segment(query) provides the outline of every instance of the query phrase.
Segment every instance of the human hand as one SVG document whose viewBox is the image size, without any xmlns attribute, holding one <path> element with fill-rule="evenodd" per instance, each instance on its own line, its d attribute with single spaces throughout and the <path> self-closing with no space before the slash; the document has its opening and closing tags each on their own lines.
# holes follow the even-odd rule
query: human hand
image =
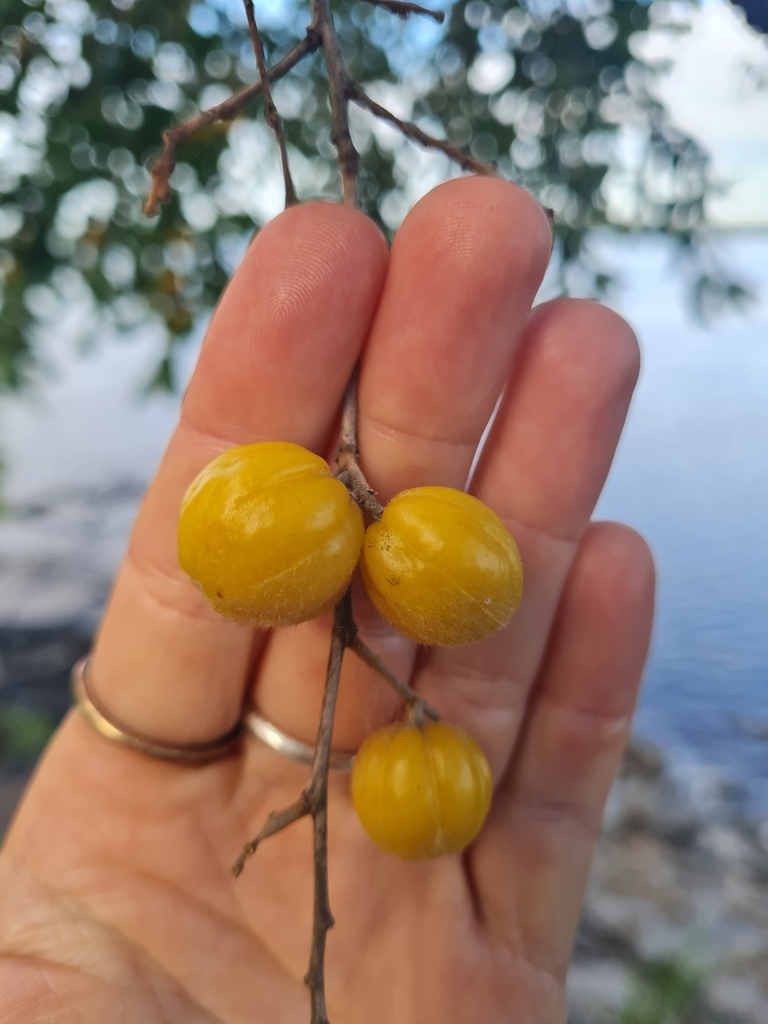
<svg viewBox="0 0 768 1024">
<path fill-rule="evenodd" d="M 463 488 L 484 428 L 502 391 L 503 401 L 473 476 L 472 490 L 504 519 L 519 543 L 525 571 L 524 602 L 508 627 L 480 645 L 420 651 L 377 619 L 357 591 L 354 606 L 362 635 L 396 673 L 483 746 L 497 781 L 493 805 L 481 834 L 463 856 L 406 865 L 381 852 L 365 836 L 350 805 L 347 777 L 331 777 L 329 889 L 336 925 L 329 935 L 325 977 L 332 1024 L 559 1023 L 565 1019 L 565 974 L 602 808 L 625 744 L 651 627 L 654 571 L 645 542 L 623 525 L 588 523 L 619 436 L 639 366 L 635 337 L 619 317 L 595 303 L 563 299 L 529 310 L 549 257 L 549 228 L 538 206 L 522 190 L 496 179 L 454 180 L 429 193 L 406 218 L 389 253 L 376 228 L 357 211 L 325 203 L 291 208 L 260 232 L 219 305 L 184 402 L 179 425 L 143 504 L 96 643 L 89 684 L 100 705 L 136 731 L 170 744 L 210 740 L 233 727 L 248 693 L 265 716 L 304 742 L 314 742 L 327 660 L 330 616 L 268 635 L 217 618 L 177 565 L 176 527 L 181 497 L 198 471 L 226 447 L 261 440 L 290 440 L 330 456 L 345 384 L 361 351 L 359 439 L 363 469 L 383 502 L 406 487 L 432 483 Z M 228 869 L 269 812 L 293 801 L 306 781 L 308 770 L 248 738 L 240 754 L 200 767 L 165 764 L 106 741 L 72 712 L 57 734 L 36 773 L 0 857 L 0 1024 L 37 1021 L 132 1022 L 308 1022 L 305 975 L 311 931 L 312 865 L 310 823 L 305 819 L 264 843 L 236 882 Z M 333 744 L 346 751 L 397 714 L 397 697 L 365 664 L 346 656 Z"/>
</svg>

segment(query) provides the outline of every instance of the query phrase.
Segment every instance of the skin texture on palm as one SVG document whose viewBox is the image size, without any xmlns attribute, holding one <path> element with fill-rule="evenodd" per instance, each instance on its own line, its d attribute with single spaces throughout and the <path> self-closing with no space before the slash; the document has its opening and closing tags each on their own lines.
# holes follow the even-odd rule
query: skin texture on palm
<svg viewBox="0 0 768 1024">
<path fill-rule="evenodd" d="M 263 712 L 287 731 L 311 743 L 316 728 L 328 651 L 329 617 L 272 634 L 259 634 L 216 618 L 177 566 L 175 540 L 178 507 L 188 483 L 213 456 L 236 444 L 281 438 L 330 454 L 343 388 L 361 350 L 360 442 L 362 466 L 382 501 L 406 487 L 430 484 L 464 487 L 482 432 L 500 396 L 504 395 L 470 488 L 503 518 L 519 542 L 526 575 L 524 603 L 508 628 L 482 645 L 422 652 L 379 621 L 356 590 L 355 611 L 363 636 L 394 670 L 483 746 L 497 782 L 492 810 L 479 838 L 463 857 L 406 865 L 374 849 L 353 815 L 346 777 L 331 778 L 328 875 L 336 925 L 329 935 L 326 980 L 333 1024 L 461 1024 L 465 1021 L 561 1024 L 565 1015 L 565 972 L 602 807 L 625 742 L 651 628 L 654 568 L 644 542 L 624 526 L 588 523 L 623 424 L 639 363 L 631 330 L 611 312 L 590 302 L 561 300 L 529 310 L 549 257 L 548 224 L 535 203 L 519 189 L 495 179 L 460 179 L 433 190 L 407 217 L 389 252 L 374 226 L 356 211 L 324 203 L 291 208 L 259 233 L 214 317 L 167 454 L 143 505 L 96 644 L 91 685 L 100 703 L 139 731 L 169 742 L 203 741 L 230 729 L 250 689 Z M 309 950 L 312 880 L 310 823 L 305 820 L 265 842 L 236 883 L 227 872 L 243 843 L 257 832 L 268 812 L 294 800 L 306 780 L 306 769 L 249 740 L 241 756 L 196 769 L 159 763 L 107 743 L 72 714 L 48 750 L 0 855 L 0 1024 L 38 1020 L 91 1022 L 218 1021 L 234 1024 L 309 1021 L 308 998 L 302 984 Z M 348 750 L 397 713 L 397 696 L 349 653 L 343 670 L 334 743 Z"/>
</svg>

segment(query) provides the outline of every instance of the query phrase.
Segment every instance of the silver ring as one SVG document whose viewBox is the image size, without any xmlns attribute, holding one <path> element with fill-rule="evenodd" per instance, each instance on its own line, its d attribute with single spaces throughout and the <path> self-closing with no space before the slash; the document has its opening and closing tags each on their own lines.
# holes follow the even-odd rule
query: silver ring
<svg viewBox="0 0 768 1024">
<path fill-rule="evenodd" d="M 272 723 L 254 711 L 250 711 L 243 717 L 243 726 L 248 732 L 275 751 L 304 764 L 312 764 L 315 753 L 315 748 L 285 733 Z M 331 751 L 330 758 L 330 768 L 337 771 L 350 771 L 354 760 L 354 753 L 335 751 Z"/>
</svg>

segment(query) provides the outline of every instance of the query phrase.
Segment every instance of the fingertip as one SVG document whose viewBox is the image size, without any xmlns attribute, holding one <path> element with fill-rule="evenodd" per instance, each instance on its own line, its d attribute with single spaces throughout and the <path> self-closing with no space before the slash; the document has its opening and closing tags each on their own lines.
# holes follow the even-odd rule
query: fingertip
<svg viewBox="0 0 768 1024">
<path fill-rule="evenodd" d="M 640 354 L 636 336 L 624 319 L 604 305 L 581 299 L 560 299 L 538 305 L 530 315 L 518 357 L 492 431 L 475 474 L 474 486 L 483 499 L 505 518 L 527 523 L 552 536 L 577 539 L 587 524 L 604 483 L 624 423 L 640 368 Z"/>
<path fill-rule="evenodd" d="M 605 716 L 627 714 L 633 708 L 650 641 L 654 613 L 655 569 L 651 551 L 643 537 L 631 527 L 615 522 L 594 522 L 585 530 L 576 553 L 558 612 L 546 675 L 550 681 L 545 688 L 564 694 L 582 710 Z"/>
<path fill-rule="evenodd" d="M 635 332 L 624 318 L 609 307 L 597 301 L 579 298 L 562 297 L 536 306 L 532 312 L 529 324 L 529 333 L 548 340 L 549 344 L 557 347 L 563 360 L 572 355 L 574 345 L 578 345 L 582 355 L 581 366 L 590 371 L 599 366 L 602 380 L 610 385 L 612 399 L 629 399 L 637 382 L 641 366 L 641 350 Z M 554 351 L 552 361 L 558 359 L 558 353 Z M 568 331 L 562 329 L 564 324 L 568 325 Z"/>
<path fill-rule="evenodd" d="M 385 496 L 417 484 L 436 483 L 463 488 L 478 444 L 506 381 L 549 255 L 548 224 L 541 210 L 528 194 L 504 180 L 478 177 L 452 180 L 437 187 L 419 201 L 404 220 L 393 241 L 385 283 L 363 359 L 360 380 L 360 440 L 366 471 L 373 486 Z"/>
<path fill-rule="evenodd" d="M 183 406 L 184 421 L 200 433 L 212 433 L 233 443 L 279 437 L 310 446 L 324 443 L 325 433 L 369 329 L 385 277 L 388 257 L 386 243 L 377 226 L 360 212 L 332 203 L 315 202 L 291 207 L 266 225 L 256 236 L 228 286 L 212 319 Z M 317 422 L 323 421 L 322 437 L 317 438 Z"/>
<path fill-rule="evenodd" d="M 370 259 L 376 265 L 386 264 L 388 253 L 388 244 L 384 235 L 376 223 L 361 210 L 338 202 L 317 200 L 288 207 L 261 231 L 266 232 L 270 230 L 285 232 L 303 239 L 305 248 L 311 238 L 336 238 L 342 243 L 342 248 L 352 256 Z"/>
<path fill-rule="evenodd" d="M 581 541 L 574 568 L 586 593 L 591 594 L 591 601 L 601 604 L 603 617 L 643 614 L 643 619 L 648 619 L 648 630 L 653 610 L 656 580 L 655 562 L 650 547 L 642 535 L 627 524 L 610 521 L 598 521 L 590 524 Z"/>
<path fill-rule="evenodd" d="M 393 247 L 400 245 L 412 232 L 421 237 L 427 233 L 433 258 L 460 262 L 475 263 L 479 253 L 486 253 L 488 258 L 484 271 L 491 277 L 499 271 L 513 273 L 524 289 L 533 295 L 541 283 L 549 261 L 551 249 L 551 230 L 544 210 L 526 190 L 499 177 L 471 176 L 452 179 L 437 186 L 418 202 L 405 219 L 395 238 Z"/>
<path fill-rule="evenodd" d="M 316 200 L 305 203 L 298 203 L 288 207 L 266 224 L 255 236 L 249 250 L 255 247 L 260 240 L 271 240 L 274 234 L 282 237 L 287 235 L 291 240 L 289 248 L 297 237 L 303 240 L 301 248 L 307 248 L 310 241 L 336 237 L 355 250 L 363 250 L 366 254 L 386 261 L 388 246 L 383 233 L 373 220 L 360 210 L 337 202 Z"/>
<path fill-rule="evenodd" d="M 274 313 L 277 327 L 283 317 L 295 318 L 297 306 L 302 303 L 319 307 L 319 312 L 331 316 L 348 304 L 353 315 L 361 299 L 369 319 L 372 314 L 373 299 L 378 296 L 385 275 L 388 253 L 386 240 L 374 222 L 360 211 L 337 203 L 315 201 L 289 207 L 263 227 L 254 238 L 228 289 L 218 315 L 235 305 L 233 293 L 246 303 L 250 316 L 264 320 L 268 311 L 262 308 L 261 297 L 265 297 Z M 239 303 L 235 311 L 242 315 Z"/>
</svg>

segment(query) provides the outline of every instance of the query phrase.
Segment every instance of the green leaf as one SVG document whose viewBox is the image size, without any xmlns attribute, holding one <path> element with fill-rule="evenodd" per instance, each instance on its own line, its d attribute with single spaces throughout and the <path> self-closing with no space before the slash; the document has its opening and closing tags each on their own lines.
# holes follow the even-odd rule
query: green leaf
<svg viewBox="0 0 768 1024">
<path fill-rule="evenodd" d="M 704 986 L 704 975 L 702 969 L 680 958 L 650 960 L 640 967 L 636 973 L 633 992 L 619 1016 L 617 1024 L 694 1024 L 694 1018 L 690 1015 L 699 1008 Z M 696 1024 L 703 1020 L 698 1016 Z"/>
<path fill-rule="evenodd" d="M 56 727 L 56 723 L 48 716 L 32 709 L 21 707 L 0 707 L 0 755 L 2 762 L 17 767 L 25 767 L 34 762 L 42 752 Z"/>
</svg>

